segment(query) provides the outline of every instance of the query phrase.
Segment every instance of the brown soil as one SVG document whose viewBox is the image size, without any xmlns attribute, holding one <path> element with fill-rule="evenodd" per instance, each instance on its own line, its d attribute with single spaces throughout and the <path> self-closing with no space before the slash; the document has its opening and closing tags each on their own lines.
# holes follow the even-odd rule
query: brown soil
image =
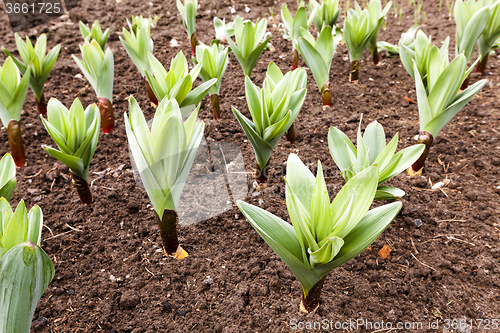
<svg viewBox="0 0 500 333">
<path fill-rule="evenodd" d="M 142 79 L 118 40 L 118 34 L 130 15 L 163 15 L 158 26 L 152 30 L 156 56 L 165 64 L 180 50 L 189 56 L 190 46 L 174 1 L 141 2 L 132 0 L 91 2 L 86 0 L 66 16 L 28 31 L 30 38 L 47 32 L 49 47 L 62 43 L 61 54 L 45 87 L 46 98 L 56 97 L 68 107 L 77 95 L 85 105 L 98 101 L 89 84 L 75 75 L 81 73 L 69 55 L 79 53 L 80 38 L 77 21 L 99 19 L 103 27 L 111 27 L 109 44 L 115 55 L 114 108 L 117 125 L 110 135 L 102 135 L 90 170 L 94 203 L 89 207 L 82 206 L 71 182 L 69 170 L 44 152 L 40 144 L 53 144 L 38 118 L 33 93 L 28 94 L 22 126 L 27 155 L 27 167 L 18 170 L 18 185 L 10 203 L 25 199 L 28 206 L 39 204 L 44 214 L 43 247 L 56 266 L 55 276 L 39 303 L 34 318 L 44 332 L 293 332 L 290 321 L 350 320 L 427 322 L 439 320 L 439 332 L 443 331 L 446 319 L 466 318 L 476 325 L 483 319 L 500 319 L 499 185 L 497 181 L 500 162 L 499 132 L 500 122 L 497 56 L 491 57 L 485 76 L 490 82 L 437 137 L 426 165 L 425 177 L 410 178 L 403 173 L 388 183 L 404 190 L 403 211 L 370 248 L 329 275 L 325 282 L 319 310 L 309 316 L 298 312 L 301 290 L 299 282 L 235 208 L 221 215 L 180 229 L 180 243 L 191 255 L 181 262 L 165 258 L 160 250 L 161 243 L 155 217 L 146 194 L 134 181 L 123 120 L 128 105 L 127 96 L 134 94 L 149 119 L 153 114 Z M 360 62 L 360 84 L 349 84 L 349 62 L 346 47 L 342 44 L 334 58 L 330 80 L 334 107 L 322 111 L 321 96 L 310 72 L 307 99 L 295 125 L 298 141 L 292 145 L 283 138 L 274 149 L 268 188 L 253 197 L 252 176 L 248 177 L 250 192 L 246 200 L 282 217 L 288 219 L 283 190 L 284 162 L 293 151 L 314 171 L 319 158 L 328 172 L 326 180 L 334 193 L 344 184 L 329 154 L 327 140 L 328 127 L 337 126 L 354 140 L 360 114 L 364 114 L 365 125 L 374 119 L 382 123 L 389 138 L 399 132 L 401 149 L 414 143 L 413 138 L 418 132 L 418 107 L 407 99 L 415 100 L 414 83 L 397 58 L 388 58 L 382 53 L 380 66 L 374 66 L 368 49 Z M 254 70 L 253 80 L 261 85 L 269 61 L 275 61 L 283 71 L 292 68 L 291 44 L 283 40 L 278 30 L 281 3 L 247 0 L 250 12 L 246 13 L 244 5 L 227 0 L 200 1 L 197 19 L 198 39 L 207 44 L 214 35 L 212 21 L 214 16 L 231 18 L 230 5 L 245 18 L 269 17 L 269 7 L 274 7 L 274 18 L 268 21 L 276 52 L 265 51 Z M 251 146 L 230 110 L 231 104 L 247 115 L 242 69 L 232 55 L 220 95 L 221 120 L 214 122 L 208 96 L 204 100 L 200 114 L 206 125 L 205 136 L 217 141 L 229 141 L 241 146 L 248 172 L 253 172 L 254 156 Z M 439 12 L 436 4 L 425 3 L 426 22 L 422 29 L 437 42 L 454 35 L 454 20 L 448 20 L 446 5 Z M 398 26 L 392 10 L 386 30 L 380 32 L 379 39 L 394 43 L 413 23 L 413 8 L 405 7 L 402 24 Z M 14 36 L 2 11 L 0 45 L 15 50 Z M 441 191 L 432 191 L 429 184 L 446 179 L 452 181 Z M 0 132 L 0 154 L 9 151 L 6 131 Z M 377 254 L 384 244 L 392 248 L 391 259 L 381 259 Z M 180 48 L 169 47 L 172 37 L 180 43 Z M 296 7 L 295 0 L 288 0 L 292 12 Z M 479 79 L 478 74 L 472 74 L 472 83 Z"/>
</svg>

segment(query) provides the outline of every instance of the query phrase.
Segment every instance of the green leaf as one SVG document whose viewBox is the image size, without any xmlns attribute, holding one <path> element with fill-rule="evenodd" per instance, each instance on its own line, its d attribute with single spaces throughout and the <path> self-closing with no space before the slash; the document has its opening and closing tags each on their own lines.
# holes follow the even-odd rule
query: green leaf
<svg viewBox="0 0 500 333">
<path fill-rule="evenodd" d="M 15 189 L 17 182 L 18 181 L 14 178 L 11 179 L 4 183 L 0 189 L 0 197 L 4 197 L 8 200 L 10 200 Z"/>
<path fill-rule="evenodd" d="M 328 144 L 331 156 L 342 173 L 345 170 L 351 170 L 352 166 L 350 158 L 350 153 L 356 156 L 357 152 L 356 148 L 347 136 L 341 131 L 335 127 L 331 127 L 329 131 L 328 138 Z"/>
<path fill-rule="evenodd" d="M 195 25 L 196 9 L 197 9 L 194 3 L 190 2 L 186 4 L 186 11 L 185 26 L 188 33 L 188 36 L 191 36 L 195 31 Z"/>
<path fill-rule="evenodd" d="M 251 22 L 246 22 L 244 26 L 242 35 L 241 39 L 242 41 L 241 45 L 239 45 L 241 50 L 242 56 L 243 58 L 248 59 L 250 55 L 253 50 L 255 34 L 255 31 L 253 27 Z"/>
<path fill-rule="evenodd" d="M 8 200 L 10 200 L 16 185 L 16 167 L 13 159 L 10 153 L 6 153 L 0 161 L 0 197 L 4 197 Z"/>
<path fill-rule="evenodd" d="M 363 142 L 366 147 L 369 158 L 369 164 L 371 165 L 384 149 L 386 145 L 385 133 L 383 128 L 381 124 L 376 121 L 372 121 L 366 128 L 363 137 Z"/>
<path fill-rule="evenodd" d="M 104 97 L 112 102 L 113 100 L 113 90 L 114 68 L 114 61 L 113 54 L 110 48 L 107 48 L 105 52 L 103 62 L 102 60 L 101 70 L 97 78 L 97 89 L 96 93 L 97 97 Z"/>
<path fill-rule="evenodd" d="M 21 200 L 18 205 L 7 226 L 4 221 L 4 229 L 2 241 L 4 246 L 7 251 L 14 247 L 14 246 L 27 240 L 28 230 L 29 229 L 28 218 L 27 212 L 25 204 L 23 200 Z"/>
<path fill-rule="evenodd" d="M 394 160 L 398 160 L 398 162 L 394 165 L 392 171 L 385 177 L 383 179 L 381 174 L 379 177 L 379 184 L 380 184 L 402 172 L 412 165 L 413 163 L 417 161 L 422 154 L 426 146 L 422 144 L 417 144 L 419 145 L 414 145 L 406 148 L 402 150 L 396 154 L 391 158 Z M 399 155 L 401 157 L 399 160 Z"/>
<path fill-rule="evenodd" d="M 149 167 L 152 164 L 151 159 L 147 160 L 143 150 L 139 147 L 139 142 L 141 142 L 137 137 L 137 126 L 134 126 L 135 130 L 134 131 L 131 122 L 133 125 L 132 114 L 130 120 L 125 112 L 124 116 L 126 131 L 131 153 L 134 162 L 138 168 L 140 177 L 155 210 L 159 217 L 162 213 L 161 207 L 165 196 Z M 129 110 L 132 110 L 132 105 L 131 107 L 133 96 L 129 100 Z"/>
<path fill-rule="evenodd" d="M 187 115 L 188 112 L 192 111 L 197 104 L 200 103 L 203 98 L 211 87 L 217 83 L 217 79 L 214 78 L 210 80 L 201 84 L 197 87 L 188 93 L 184 99 L 179 103 L 182 110 L 183 116 Z M 192 108 L 187 108 L 188 106 L 192 106 Z"/>
<path fill-rule="evenodd" d="M 246 99 L 252 119 L 253 119 L 255 124 L 256 130 L 261 136 L 264 129 L 264 125 L 262 121 L 263 117 L 262 112 L 265 112 L 262 108 L 261 102 L 260 100 L 261 90 L 252 82 L 247 75 L 245 78 L 245 89 Z"/>
<path fill-rule="evenodd" d="M 470 86 L 467 89 L 456 95 L 446 108 L 445 110 L 440 113 L 436 116 L 424 126 L 422 130 L 426 131 L 431 133 L 435 138 L 441 130 L 474 96 L 483 88 L 487 81 L 485 80 L 481 80 Z"/>
<path fill-rule="evenodd" d="M 466 59 L 464 55 L 459 55 L 445 68 L 436 82 L 433 90 L 429 92 L 428 100 L 432 113 L 433 117 L 437 116 L 440 111 L 445 109 L 445 108 L 458 91 L 462 83 L 462 77 L 466 67 Z"/>
<path fill-rule="evenodd" d="M 291 187 L 299 200 L 303 205 L 303 206 L 308 208 L 312 207 L 312 202 L 313 198 L 311 195 L 314 191 L 316 181 L 314 176 L 308 168 L 304 164 L 296 154 L 289 154 L 287 162 L 287 185 Z"/>
<path fill-rule="evenodd" d="M 7 252 L 0 260 L 0 332 L 29 332 L 31 327 L 31 323 L 37 304 L 43 293 L 54 276 L 55 271 L 52 262 L 45 252 L 38 246 L 30 242 L 26 242 L 17 245 Z"/>
<path fill-rule="evenodd" d="M 240 61 L 240 66 L 241 64 L 245 75 L 251 76 L 251 74 L 259 58 L 263 51 L 267 46 L 272 37 L 273 36 L 269 36 L 269 37 L 260 43 L 251 53 L 247 59 L 245 59 L 243 65 Z"/>
<path fill-rule="evenodd" d="M 299 38 L 298 41 L 299 50 L 307 66 L 311 69 L 319 90 L 321 90 L 321 87 L 328 81 L 329 77 L 329 69 L 325 63 L 321 55 L 308 41 L 303 38 Z"/>
<path fill-rule="evenodd" d="M 416 52 L 412 50 L 408 47 L 405 45 L 400 45 L 400 58 L 402 63 L 404 67 L 413 79 L 416 80 L 415 77 L 415 73 L 413 64 L 413 60 L 414 60 L 416 56 Z"/>
<path fill-rule="evenodd" d="M 313 221 L 312 230 L 314 238 L 321 241 L 317 244 L 321 247 L 324 245 L 323 240 L 332 232 L 332 214 L 329 196 L 320 161 L 318 161 L 318 167 L 314 190 L 312 195 L 311 212 L 311 221 Z M 312 260 L 311 262 L 314 267 L 314 263 Z M 332 257 L 329 261 L 333 259 Z"/>
<path fill-rule="evenodd" d="M 331 210 L 333 214 L 333 222 L 334 220 L 333 231 L 334 235 L 343 239 L 356 226 L 368 210 L 374 198 L 378 182 L 378 168 L 375 166 L 370 166 L 353 176 L 340 191 L 332 202 L 331 205 Z M 353 196 L 355 198 L 351 209 L 352 213 L 348 220 L 342 223 L 338 223 L 341 219 L 341 217 L 344 212 L 342 208 L 347 207 Z"/>
<path fill-rule="evenodd" d="M 365 215 L 357 225 L 344 239 L 344 244 L 340 251 L 332 262 L 315 268 L 312 270 L 321 278 L 331 271 L 359 254 L 372 244 L 375 240 L 395 217 L 399 212 L 402 206 L 401 202 L 395 202 L 371 210 Z"/>
<path fill-rule="evenodd" d="M 425 126 L 430 122 L 433 117 L 433 113 L 427 96 L 427 93 L 422 80 L 416 64 L 414 60 L 413 62 L 415 77 L 416 91 L 418 107 L 419 116 L 420 130 L 422 131 Z"/>
<path fill-rule="evenodd" d="M 83 160 L 81 158 L 73 156 L 63 153 L 48 146 L 42 146 L 42 147 L 48 154 L 57 159 L 63 163 L 71 169 L 71 171 L 77 175 L 81 176 L 84 172 L 85 168 L 83 164 Z"/>
<path fill-rule="evenodd" d="M 243 115 L 239 111 L 233 107 L 232 110 L 243 129 L 249 140 L 252 145 L 254 151 L 256 156 L 257 163 L 262 171 L 267 164 L 270 158 L 274 145 L 272 146 L 261 138 L 260 134 L 256 132 L 256 128 L 254 124 Z"/>
<path fill-rule="evenodd" d="M 42 211 L 39 206 L 35 205 L 31 209 L 28 214 L 28 233 L 27 231 L 26 241 L 30 241 L 39 246 L 40 246 L 41 242 L 41 237 L 43 222 L 43 215 Z"/>
<path fill-rule="evenodd" d="M 388 186 L 378 186 L 374 200 L 397 200 L 402 198 L 405 194 L 405 192 L 397 188 L 392 187 Z"/>
<path fill-rule="evenodd" d="M 310 207 L 301 202 L 295 192 L 293 187 L 288 182 L 286 177 L 285 179 L 286 185 L 286 202 L 289 215 L 301 246 L 304 258 L 307 258 L 306 250 L 316 251 L 320 248 L 312 232 L 314 221 L 311 220 Z M 289 165 L 287 163 L 287 170 L 289 169 Z M 290 156 L 288 161 L 290 163 Z"/>
<path fill-rule="evenodd" d="M 280 121 L 267 127 L 264 131 L 263 134 L 263 140 L 267 142 L 279 136 L 288 129 L 287 127 L 289 123 L 291 112 L 288 112 Z"/>
<path fill-rule="evenodd" d="M 444 69 L 446 65 L 442 62 L 441 57 L 439 50 L 436 46 L 432 46 L 428 55 L 427 85 L 428 91 L 432 91 L 437 81 Z"/>
<path fill-rule="evenodd" d="M 300 244 L 292 226 L 272 214 L 261 209 L 241 201 L 237 201 L 238 206 L 249 222 L 266 242 L 285 263 L 299 280 L 304 290 L 309 291 L 320 279 L 302 262 Z"/>
<path fill-rule="evenodd" d="M 489 9 L 485 7 L 475 12 L 467 23 L 462 35 L 457 38 L 457 54 L 462 53 L 464 54 L 468 62 L 471 58 L 476 46 L 477 40 L 483 31 L 485 27 L 490 16 Z"/>
<path fill-rule="evenodd" d="M 326 264 L 333 260 L 340 250 L 344 243 L 344 240 L 341 238 L 333 236 L 326 241 L 321 248 L 315 251 L 307 250 L 310 256 L 310 260 L 313 267 L 315 267 Z"/>
</svg>

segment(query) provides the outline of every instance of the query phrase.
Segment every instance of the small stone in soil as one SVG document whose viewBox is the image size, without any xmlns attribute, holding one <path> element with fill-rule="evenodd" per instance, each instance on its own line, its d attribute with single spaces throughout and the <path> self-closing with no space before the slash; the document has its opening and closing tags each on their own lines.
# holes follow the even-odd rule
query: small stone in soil
<svg viewBox="0 0 500 333">
<path fill-rule="evenodd" d="M 164 302 L 162 305 L 162 309 L 165 311 L 169 311 L 170 312 L 172 311 L 172 307 L 171 306 L 168 302 Z"/>
<path fill-rule="evenodd" d="M 206 285 L 210 286 L 213 282 L 212 278 L 209 276 L 208 275 L 204 282 Z"/>
<path fill-rule="evenodd" d="M 119 304 L 121 308 L 130 309 L 135 307 L 140 301 L 139 296 L 133 291 L 130 290 L 123 293 L 120 299 Z"/>
<path fill-rule="evenodd" d="M 72 289 L 69 289 L 67 292 L 68 295 L 74 295 L 75 293 L 76 292 Z"/>
<path fill-rule="evenodd" d="M 46 317 L 39 317 L 31 323 L 31 325 L 32 329 L 36 330 L 41 328 L 45 326 L 46 325 L 48 321 Z"/>
<path fill-rule="evenodd" d="M 419 219 L 415 219 L 414 222 L 415 226 L 418 228 L 422 226 L 422 221 Z"/>
<path fill-rule="evenodd" d="M 140 205 L 134 200 L 130 200 L 127 206 L 128 211 L 131 212 L 135 212 L 139 210 L 140 209 Z"/>
<path fill-rule="evenodd" d="M 438 182 L 436 183 L 432 186 L 432 190 L 437 190 L 443 187 L 444 187 L 445 183 L 443 182 Z"/>
<path fill-rule="evenodd" d="M 179 312 L 178 310 L 178 314 L 182 316 L 185 316 L 187 313 L 188 312 L 184 310 L 180 310 Z"/>
</svg>

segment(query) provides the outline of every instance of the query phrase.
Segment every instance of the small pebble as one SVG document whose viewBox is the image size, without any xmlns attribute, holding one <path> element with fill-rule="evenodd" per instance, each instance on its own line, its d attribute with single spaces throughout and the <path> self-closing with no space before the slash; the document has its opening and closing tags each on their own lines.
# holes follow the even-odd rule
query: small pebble
<svg viewBox="0 0 500 333">
<path fill-rule="evenodd" d="M 76 292 L 72 289 L 69 289 L 67 292 L 68 295 L 74 295 L 75 293 Z"/>
<path fill-rule="evenodd" d="M 262 204 L 264 204 L 264 200 L 260 199 L 259 199 L 258 203 L 260 207 Z"/>
<path fill-rule="evenodd" d="M 416 227 L 418 228 L 422 226 L 422 222 L 421 219 L 416 219 L 413 221 Z"/>
<path fill-rule="evenodd" d="M 212 278 L 209 276 L 208 275 L 204 282 L 206 285 L 210 286 L 213 282 Z"/>
<path fill-rule="evenodd" d="M 110 275 L 110 278 L 111 282 L 115 282 L 116 281 L 116 277 L 114 275 Z"/>
<path fill-rule="evenodd" d="M 164 302 L 162 305 L 162 309 L 165 311 L 169 311 L 170 312 L 172 311 L 172 307 L 171 306 L 168 302 Z"/>
<path fill-rule="evenodd" d="M 438 182 L 434 184 L 431 189 L 433 190 L 437 190 L 443 188 L 445 184 L 444 182 Z"/>
<path fill-rule="evenodd" d="M 257 191 L 258 192 L 254 192 L 253 191 L 252 196 L 255 197 L 261 194 L 261 192 Z"/>
<path fill-rule="evenodd" d="M 31 328 L 35 330 L 39 329 L 43 327 L 47 324 L 48 320 L 46 317 L 40 317 L 31 322 Z"/>
</svg>

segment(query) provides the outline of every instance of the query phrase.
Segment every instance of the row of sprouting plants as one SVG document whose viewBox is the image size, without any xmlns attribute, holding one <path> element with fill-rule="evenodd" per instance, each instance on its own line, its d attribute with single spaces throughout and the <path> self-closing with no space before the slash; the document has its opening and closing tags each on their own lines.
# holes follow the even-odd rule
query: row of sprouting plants
<svg viewBox="0 0 500 333">
<path fill-rule="evenodd" d="M 398 133 L 387 144 L 383 127 L 375 121 L 362 130 L 361 120 L 355 146 L 346 134 L 333 126 L 327 135 L 330 152 L 346 183 L 334 200 L 330 200 L 320 161 L 315 177 L 295 154 L 290 155 L 287 162 L 286 201 L 292 225 L 262 209 L 241 201 L 237 204 L 250 223 L 297 277 L 304 289 L 300 310 L 308 312 L 317 309 L 324 280 L 329 272 L 359 254 L 371 244 L 395 217 L 401 208 L 402 190 L 383 184 L 407 168 L 411 175 L 421 173 L 435 136 L 485 85 L 485 79 L 468 86 L 469 75 L 475 66 L 482 72 L 500 33 L 500 1 L 457 1 L 455 8 L 457 27 L 455 58 L 450 61 L 448 52 L 449 36 L 439 49 L 417 26 L 403 34 L 397 46 L 377 41 L 377 33 L 392 3 L 382 8 L 380 0 L 372 0 L 363 10 L 357 3 L 348 13 L 342 30 L 336 27 L 340 11 L 337 0 L 311 1 L 307 8 L 301 3 L 293 17 L 285 4 L 282 8 L 282 35 L 292 42 L 292 70 L 284 74 L 274 62 L 269 65 L 261 88 L 251 81 L 252 70 L 264 49 L 272 48 L 266 20 L 247 21 L 237 16 L 230 24 L 215 17 L 214 22 L 217 39 L 206 45 L 199 42 L 195 33 L 196 0 L 177 0 L 177 4 L 192 47 L 193 68 L 189 71 L 186 57 L 181 51 L 172 59 L 169 71 L 153 56 L 154 44 L 150 36 L 154 19 L 134 16 L 119 39 L 144 79 L 150 102 L 157 108 L 150 126 L 136 99 L 130 95 L 128 112 L 124 117 L 130 152 L 155 211 L 165 254 L 180 260 L 189 255 L 178 242 L 176 208 L 204 132 L 204 123 L 198 119 L 199 103 L 205 95 L 210 94 L 214 118 L 220 118 L 219 90 L 228 62 L 229 49 L 234 55 L 245 73 L 245 92 L 251 120 L 233 107 L 232 111 L 252 145 L 257 162 L 256 181 L 262 184 L 267 181 L 270 157 L 276 144 L 285 133 L 293 141 L 293 124 L 299 113 L 306 96 L 307 73 L 299 64 L 300 54 L 313 74 L 325 107 L 331 106 L 330 69 L 337 44 L 343 40 L 349 51 L 351 67 L 350 82 L 357 82 L 361 55 L 368 47 L 376 64 L 379 60 L 378 51 L 385 50 L 392 56 L 399 55 L 405 68 L 415 81 L 420 124 L 417 144 L 397 152 Z M 37 302 L 55 274 L 50 257 L 40 248 L 43 214 L 37 205 L 28 212 L 22 200 L 14 212 L 8 202 L 16 186 L 16 168 L 25 165 L 24 148 L 19 122 L 28 86 L 33 90 L 41 120 L 59 149 L 43 145 L 47 153 L 69 166 L 75 187 L 83 204 L 91 205 L 92 197 L 88 182 L 89 167 L 98 142 L 100 126 L 106 134 L 114 128 L 113 99 L 114 64 L 112 50 L 106 47 L 109 29 L 103 32 L 97 20 L 92 27 L 79 23 L 85 42 L 81 47 L 82 59 L 72 56 L 96 93 L 98 103 L 85 108 L 76 98 L 69 109 L 56 99 L 46 100 L 42 89 L 59 54 L 59 45 L 46 54 L 46 37 L 42 34 L 33 46 L 28 37 L 25 41 L 15 34 L 20 60 L 4 49 L 8 57 L 0 71 L 0 118 L 6 128 L 12 153 L 3 156 L 0 165 L 0 332 L 28 332 Z M 393 200 L 397 201 L 369 210 L 373 200 Z M 479 42 L 480 57 L 468 67 L 475 48 Z M 193 89 L 193 84 L 199 74 L 204 82 Z M 316 39 L 309 29 L 313 22 L 318 32 Z"/>
</svg>

